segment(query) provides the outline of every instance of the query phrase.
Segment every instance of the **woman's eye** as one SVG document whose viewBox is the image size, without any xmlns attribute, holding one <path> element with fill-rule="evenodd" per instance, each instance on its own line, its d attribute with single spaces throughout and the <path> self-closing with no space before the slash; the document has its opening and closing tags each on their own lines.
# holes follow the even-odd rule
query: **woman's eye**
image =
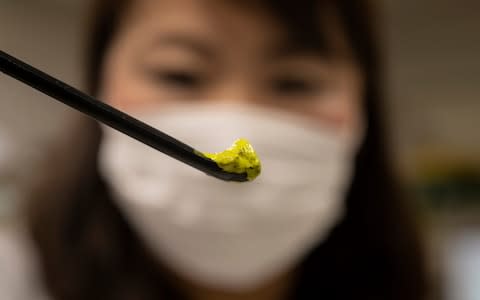
<svg viewBox="0 0 480 300">
<path fill-rule="evenodd" d="M 316 92 L 319 88 L 319 83 L 314 80 L 300 78 L 290 77 L 284 77 L 282 78 L 277 78 L 272 81 L 272 88 L 274 92 L 282 95 L 286 95 L 295 94 L 293 95 L 302 94 L 310 94 Z"/>
<path fill-rule="evenodd" d="M 157 82 L 168 87 L 176 88 L 181 89 L 194 89 L 199 88 L 203 83 L 205 77 L 200 74 L 195 72 L 189 71 L 176 71 L 162 71 L 154 73 L 154 77 Z"/>
</svg>

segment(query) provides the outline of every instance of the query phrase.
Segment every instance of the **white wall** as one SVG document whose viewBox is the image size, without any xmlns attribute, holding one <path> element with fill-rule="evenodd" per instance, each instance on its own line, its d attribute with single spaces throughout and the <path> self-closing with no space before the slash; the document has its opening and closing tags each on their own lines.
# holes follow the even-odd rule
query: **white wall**
<svg viewBox="0 0 480 300">
<path fill-rule="evenodd" d="M 390 96 L 389 107 L 393 122 L 392 131 L 400 165 L 406 168 L 412 168 L 413 157 L 422 149 L 448 152 L 455 156 L 466 157 L 480 163 L 480 135 L 478 131 L 480 123 L 480 2 L 475 0 L 424 0 L 420 1 L 410 0 L 405 1 L 387 0 L 386 31 L 389 90 Z"/>
<path fill-rule="evenodd" d="M 0 49 L 13 55 L 75 86 L 81 86 L 82 79 L 81 68 L 81 61 L 84 42 L 83 26 L 79 25 L 83 22 L 85 9 L 78 3 L 59 0 L 55 1 L 41 0 L 0 0 Z M 0 152 L 0 156 L 5 157 L 6 149 L 15 154 L 0 161 L 0 217 L 5 211 L 15 197 L 11 197 L 11 184 L 13 180 L 22 187 L 30 178 L 30 174 L 41 173 L 41 168 L 51 168 L 55 166 L 47 166 L 45 158 L 49 150 L 62 135 L 73 116 L 78 115 L 64 106 L 14 80 L 0 74 Z"/>
</svg>

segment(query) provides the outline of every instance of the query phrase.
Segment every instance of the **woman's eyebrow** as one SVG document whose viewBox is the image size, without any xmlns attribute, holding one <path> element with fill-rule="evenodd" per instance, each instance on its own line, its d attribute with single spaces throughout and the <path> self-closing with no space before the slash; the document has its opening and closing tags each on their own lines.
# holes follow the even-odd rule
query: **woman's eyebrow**
<svg viewBox="0 0 480 300">
<path fill-rule="evenodd" d="M 210 59 L 215 56 L 215 53 L 205 40 L 201 38 L 185 34 L 164 34 L 156 36 L 152 44 L 152 47 L 176 47 L 185 49 L 193 52 L 207 59 Z"/>
</svg>

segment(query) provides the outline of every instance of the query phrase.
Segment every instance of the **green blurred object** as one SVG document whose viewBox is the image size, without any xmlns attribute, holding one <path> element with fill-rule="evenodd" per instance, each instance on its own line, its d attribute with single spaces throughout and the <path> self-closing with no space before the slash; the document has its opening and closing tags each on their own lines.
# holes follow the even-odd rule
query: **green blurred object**
<svg viewBox="0 0 480 300">
<path fill-rule="evenodd" d="M 451 210 L 478 209 L 480 212 L 480 163 L 467 159 L 454 159 L 446 157 L 440 158 L 436 157 L 436 160 L 432 159 L 425 161 L 419 163 L 418 176 L 413 185 L 415 194 L 426 204 L 428 208 L 435 210 Z"/>
</svg>

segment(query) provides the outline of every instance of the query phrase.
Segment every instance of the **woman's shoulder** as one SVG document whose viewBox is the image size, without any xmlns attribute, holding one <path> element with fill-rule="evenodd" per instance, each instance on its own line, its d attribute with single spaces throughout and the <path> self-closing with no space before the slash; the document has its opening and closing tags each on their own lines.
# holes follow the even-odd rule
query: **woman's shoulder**
<svg viewBox="0 0 480 300">
<path fill-rule="evenodd" d="M 2 299 L 19 300 L 51 300 L 42 284 L 37 257 L 33 246 L 29 238 L 26 230 L 20 226 L 14 226 L 0 225 L 0 294 Z"/>
</svg>

